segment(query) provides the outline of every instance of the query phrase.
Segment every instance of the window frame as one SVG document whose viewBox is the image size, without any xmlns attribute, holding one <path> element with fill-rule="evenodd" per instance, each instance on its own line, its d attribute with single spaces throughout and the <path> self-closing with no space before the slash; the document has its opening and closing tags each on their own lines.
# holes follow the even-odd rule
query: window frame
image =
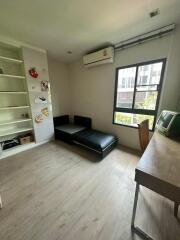
<svg viewBox="0 0 180 240">
<path fill-rule="evenodd" d="M 116 68 L 115 77 L 114 99 L 113 114 L 113 124 L 118 125 L 119 125 L 131 128 L 135 128 L 139 127 L 118 123 L 115 122 L 115 112 L 127 113 L 138 114 L 154 116 L 154 120 L 152 129 L 149 131 L 154 131 L 159 105 L 161 94 L 162 87 L 164 76 L 166 65 L 167 58 L 162 58 L 160 59 L 152 60 L 124 66 Z M 157 85 L 157 98 L 156 103 L 155 110 L 141 109 L 135 109 L 134 107 L 135 103 L 135 99 L 138 85 L 137 86 L 138 72 L 139 67 L 146 65 L 157 63 L 160 63 L 158 62 L 162 62 L 162 66 L 160 79 L 159 84 L 151 84 L 153 85 Z M 132 67 L 136 67 L 135 80 L 134 86 L 133 97 L 132 108 L 122 108 L 116 107 L 117 97 L 118 76 L 118 71 L 121 69 L 131 68 Z M 152 85 L 147 85 L 150 86 Z"/>
</svg>

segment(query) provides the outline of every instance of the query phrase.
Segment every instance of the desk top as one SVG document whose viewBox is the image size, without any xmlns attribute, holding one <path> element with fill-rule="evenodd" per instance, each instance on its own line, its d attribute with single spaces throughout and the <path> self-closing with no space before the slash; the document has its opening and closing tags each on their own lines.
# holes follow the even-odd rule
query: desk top
<svg viewBox="0 0 180 240">
<path fill-rule="evenodd" d="M 155 132 L 146 150 L 140 160 L 137 166 L 135 180 L 140 184 L 146 186 L 151 189 L 159 193 L 168 197 L 166 193 L 168 190 L 168 188 L 172 188 L 169 191 L 171 192 L 173 186 L 174 193 L 176 196 L 178 191 L 178 201 L 180 201 L 180 142 L 170 139 L 162 135 L 157 132 Z M 169 196 L 170 200 L 175 197 Z"/>
</svg>

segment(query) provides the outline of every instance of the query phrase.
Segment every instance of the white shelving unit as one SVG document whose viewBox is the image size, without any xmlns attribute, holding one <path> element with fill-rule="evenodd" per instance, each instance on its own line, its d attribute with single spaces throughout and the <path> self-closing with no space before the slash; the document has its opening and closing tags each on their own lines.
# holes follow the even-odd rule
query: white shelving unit
<svg viewBox="0 0 180 240">
<path fill-rule="evenodd" d="M 7 62 L 11 62 L 19 64 L 22 64 L 24 62 L 21 60 L 12 58 L 1 56 L 0 55 L 0 60 L 2 60 Z"/>
<path fill-rule="evenodd" d="M 0 137 L 2 137 L 12 135 L 19 133 L 21 133 L 33 130 L 33 128 L 30 128 L 27 127 L 23 128 L 19 128 L 11 129 L 3 130 L 1 131 L 0 129 Z"/>
<path fill-rule="evenodd" d="M 10 107 L 0 107 L 0 110 L 7 110 L 20 109 L 25 109 L 31 107 L 27 105 L 28 106 L 16 106 L 12 107 L 14 106 Z"/>
<path fill-rule="evenodd" d="M 14 75 L 6 74 L 0 74 L 1 79 L 2 77 L 7 78 L 12 78 L 25 79 L 25 76 Z"/>
<path fill-rule="evenodd" d="M 21 49 L 16 47 L 0 43 L 0 143 L 5 140 L 9 140 L 13 138 L 30 132 L 33 133 L 33 126 L 31 112 L 30 110 L 29 97 L 26 80 L 24 66 L 24 62 L 22 58 Z M 11 152 L 11 149 L 7 150 Z"/>
<path fill-rule="evenodd" d="M 28 94 L 28 92 L 24 92 L 12 91 L 0 91 L 0 94 Z"/>
<path fill-rule="evenodd" d="M 25 119 L 27 118 L 23 119 L 15 119 L 17 120 L 2 122 L 4 121 L 0 122 L 0 126 L 7 125 L 11 125 L 12 124 L 25 122 L 32 121 L 32 119 L 30 118 Z"/>
</svg>

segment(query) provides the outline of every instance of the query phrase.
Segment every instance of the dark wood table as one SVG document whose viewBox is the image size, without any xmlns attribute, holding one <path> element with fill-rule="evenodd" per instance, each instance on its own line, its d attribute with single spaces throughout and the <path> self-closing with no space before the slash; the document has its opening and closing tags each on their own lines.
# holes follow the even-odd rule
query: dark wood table
<svg viewBox="0 0 180 240">
<path fill-rule="evenodd" d="M 180 143 L 179 139 L 174 140 L 166 137 L 162 135 L 157 132 L 155 132 L 147 148 L 141 158 L 135 170 L 135 174 L 136 188 L 135 192 L 133 212 L 131 225 L 131 229 L 140 236 L 144 239 L 152 239 L 151 237 L 139 228 L 134 225 L 135 220 L 139 189 L 140 185 L 141 185 L 173 201 L 174 203 L 174 214 L 176 218 L 178 215 L 178 207 L 180 203 Z"/>
</svg>

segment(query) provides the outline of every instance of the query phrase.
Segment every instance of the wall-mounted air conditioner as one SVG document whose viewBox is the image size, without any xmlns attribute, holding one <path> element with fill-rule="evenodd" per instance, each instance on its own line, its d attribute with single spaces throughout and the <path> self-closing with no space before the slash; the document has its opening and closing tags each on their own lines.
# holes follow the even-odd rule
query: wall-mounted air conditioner
<svg viewBox="0 0 180 240">
<path fill-rule="evenodd" d="M 108 47 L 106 48 L 105 48 L 101 50 L 88 54 L 84 56 L 83 57 L 83 63 L 85 67 L 91 67 L 103 64 L 112 63 L 113 63 L 114 59 L 114 48 L 112 47 Z"/>
</svg>

